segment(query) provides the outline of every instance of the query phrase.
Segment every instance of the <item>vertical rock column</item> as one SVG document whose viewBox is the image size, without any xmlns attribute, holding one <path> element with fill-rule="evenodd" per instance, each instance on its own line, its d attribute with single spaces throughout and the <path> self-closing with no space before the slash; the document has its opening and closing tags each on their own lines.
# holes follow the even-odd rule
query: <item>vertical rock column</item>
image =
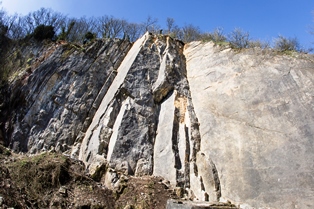
<svg viewBox="0 0 314 209">
<path fill-rule="evenodd" d="M 172 185 L 185 188 L 190 189 L 197 199 L 216 201 L 220 198 L 220 185 L 218 176 L 214 164 L 209 158 L 200 153 L 201 137 L 199 131 L 199 124 L 195 113 L 188 82 L 186 76 L 185 59 L 179 46 L 174 44 L 174 41 L 168 38 L 166 48 L 161 57 L 161 63 L 158 78 L 153 87 L 155 98 L 160 103 L 160 108 L 158 124 L 154 146 L 154 164 L 153 175 L 157 176 L 161 176 L 169 180 Z"/>
<path fill-rule="evenodd" d="M 86 132 L 80 148 L 79 159 L 91 165 L 96 165 L 100 162 L 106 159 L 100 149 L 104 146 L 108 147 L 108 141 L 103 141 L 104 135 L 105 133 L 108 139 L 111 135 L 116 137 L 117 133 L 112 134 L 112 126 L 116 119 L 117 114 L 120 112 L 115 109 L 120 109 L 121 105 L 122 105 L 120 100 L 123 100 L 124 94 L 122 93 L 119 94 L 119 89 L 120 89 L 128 72 L 147 38 L 148 38 L 148 34 L 145 34 L 141 39 L 137 40 L 129 51 L 125 58 L 122 62 L 117 71 L 117 75 L 111 85 L 104 97 L 100 105 L 93 118 L 92 122 Z M 115 143 L 112 137 L 110 144 Z M 116 97 L 118 93 L 120 97 Z M 102 141 L 105 145 L 101 145 Z M 110 145 L 109 147 L 115 146 L 114 145 Z M 114 101 L 115 98 L 118 101 Z"/>
<path fill-rule="evenodd" d="M 138 176 L 149 175 L 161 176 L 170 181 L 172 185 L 192 190 L 196 198 L 203 200 L 217 200 L 220 194 L 217 189 L 220 185 L 215 175 L 214 165 L 207 155 L 200 153 L 201 137 L 199 131 L 199 124 L 195 113 L 188 82 L 186 76 L 185 58 L 183 54 L 183 44 L 168 37 L 151 35 L 147 33 L 135 43 L 117 70 L 117 74 L 110 87 L 104 96 L 91 124 L 88 128 L 81 145 L 79 158 L 84 161 L 91 174 L 101 164 L 107 163 L 110 168 L 132 175 Z"/>
</svg>

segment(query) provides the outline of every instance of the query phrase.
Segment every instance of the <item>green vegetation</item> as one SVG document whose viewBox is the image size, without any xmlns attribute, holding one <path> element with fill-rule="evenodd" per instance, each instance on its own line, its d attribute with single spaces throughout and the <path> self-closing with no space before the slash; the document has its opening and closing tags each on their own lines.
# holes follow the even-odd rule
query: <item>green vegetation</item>
<svg viewBox="0 0 314 209">
<path fill-rule="evenodd" d="M 58 37 L 58 40 L 67 40 L 69 39 L 69 35 L 73 28 L 75 24 L 75 21 L 72 21 L 67 27 L 67 28 L 66 30 L 66 26 L 62 26 L 61 31 Z"/>
<path fill-rule="evenodd" d="M 54 31 L 54 27 L 50 25 L 48 26 L 44 25 L 40 25 L 36 27 L 33 34 L 34 37 L 37 41 L 41 41 L 46 39 L 50 39 L 50 40 L 54 37 L 55 33 Z"/>
<path fill-rule="evenodd" d="M 89 208 L 114 208 L 114 199 L 111 191 L 101 186 L 86 175 L 84 165 L 61 154 L 48 152 L 31 156 L 21 155 L 12 153 L 10 156 L 3 154 L 5 148 L 0 145 L 0 160 L 2 160 L 0 166 L 0 180 L 3 184 L 0 187 L 0 193 L 5 201 L 1 206 L 4 208 L 10 208 L 6 206 L 11 206 L 15 208 L 85 208 L 86 205 Z"/>
<path fill-rule="evenodd" d="M 85 36 L 85 38 L 84 42 L 88 41 L 92 41 L 96 39 L 96 34 L 89 31 L 85 34 L 84 38 Z"/>
<path fill-rule="evenodd" d="M 67 171 L 70 165 L 69 160 L 59 155 L 52 153 L 44 153 L 31 158 L 25 158 L 17 161 L 10 166 L 14 167 L 14 172 L 11 173 L 12 178 L 14 178 L 17 185 L 21 188 L 27 188 L 29 197 L 32 199 L 36 199 L 41 200 L 48 193 L 53 189 L 56 189 L 65 184 L 70 179 L 70 175 Z"/>
<path fill-rule="evenodd" d="M 9 150 L 3 146 L 1 144 L 0 146 L 0 157 L 2 155 L 6 156 L 10 156 L 11 154 L 10 150 Z"/>
<path fill-rule="evenodd" d="M 6 42 L 2 40 L 6 38 L 0 37 L 0 46 L 1 44 L 0 53 L 0 87 L 6 84 L 9 77 L 10 73 L 9 69 L 6 67 L 5 63 L 5 59 L 7 47 L 5 43 L 4 45 L 2 42 Z"/>
</svg>

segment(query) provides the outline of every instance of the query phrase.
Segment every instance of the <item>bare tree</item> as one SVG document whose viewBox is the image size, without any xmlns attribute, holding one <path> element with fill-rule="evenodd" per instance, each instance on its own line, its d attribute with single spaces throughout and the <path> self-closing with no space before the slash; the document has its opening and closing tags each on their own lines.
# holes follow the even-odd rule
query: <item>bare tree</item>
<svg viewBox="0 0 314 209">
<path fill-rule="evenodd" d="M 24 37 L 25 37 L 25 33 L 23 29 L 23 26 L 22 17 L 15 14 L 16 15 L 11 16 L 8 20 L 9 22 L 7 23 L 8 29 L 7 36 L 12 39 L 20 39 Z"/>
<path fill-rule="evenodd" d="M 57 39 L 66 40 L 70 42 L 83 42 L 85 38 L 85 35 L 89 32 L 97 35 L 97 19 L 92 17 L 90 18 L 83 17 L 78 19 L 76 18 L 67 18 L 65 22 L 63 23 L 61 27 L 61 31 Z"/>
<path fill-rule="evenodd" d="M 222 28 L 216 28 L 213 32 L 209 33 L 203 33 L 201 34 L 201 38 L 199 38 L 203 41 L 214 41 L 212 42 L 220 44 L 226 41 L 227 39 L 224 34 Z"/>
<path fill-rule="evenodd" d="M 136 41 L 144 32 L 142 24 L 132 23 L 130 23 L 125 20 L 107 16 L 103 16 L 99 18 L 98 17 L 97 28 L 96 33 L 97 33 L 99 37 L 108 38 L 121 38 L 126 39 L 132 42 Z"/>
<path fill-rule="evenodd" d="M 300 45 L 297 39 L 298 38 L 287 38 L 283 36 L 280 35 L 276 40 L 275 38 L 275 49 L 279 50 L 280 51 L 300 51 Z"/>
<path fill-rule="evenodd" d="M 239 49 L 244 48 L 248 48 L 250 43 L 249 34 L 250 33 L 246 32 L 239 28 L 235 28 L 231 33 L 229 36 L 229 41 L 232 47 L 235 48 Z"/>
<path fill-rule="evenodd" d="M 124 38 L 132 42 L 136 41 L 142 34 L 142 25 L 135 23 L 128 23 L 126 22 L 123 29 L 124 34 Z"/>
<path fill-rule="evenodd" d="M 174 38 L 182 38 L 183 36 L 182 30 L 175 24 L 175 20 L 172 18 L 168 17 L 166 21 L 166 25 L 167 29 L 166 33 L 171 37 Z"/>
<path fill-rule="evenodd" d="M 187 25 L 182 28 L 182 35 L 181 39 L 185 42 L 187 43 L 188 42 L 195 41 L 199 39 L 201 35 L 201 32 L 199 28 L 191 24 Z"/>
<path fill-rule="evenodd" d="M 16 14 L 9 16 L 4 10 L 0 10 L 0 17 L 1 33 L 7 37 L 11 39 L 17 39 L 22 38 L 26 35 L 25 34 L 23 30 L 23 26 L 21 23 L 21 17 Z"/>
<path fill-rule="evenodd" d="M 1 9 L 0 12 L 0 34 L 2 35 L 6 35 L 7 31 L 8 31 L 7 20 L 7 15 L 5 11 Z"/>
<path fill-rule="evenodd" d="M 66 19 L 68 20 L 64 21 L 61 27 L 61 31 L 58 36 L 58 39 L 61 40 L 69 40 L 69 35 L 75 24 L 75 20 L 73 18 L 72 20 Z"/>
<path fill-rule="evenodd" d="M 123 32 L 124 20 L 118 19 L 112 17 L 110 18 L 111 32 L 111 37 L 114 38 L 122 38 L 123 34 Z"/>
<path fill-rule="evenodd" d="M 85 34 L 89 31 L 90 28 L 89 27 L 88 20 L 84 17 L 83 17 L 79 19 L 69 19 L 70 24 L 74 24 L 73 25 L 71 29 L 68 33 L 67 39 L 71 42 L 82 42 L 84 39 Z M 72 23 L 74 22 L 75 24 Z"/>
<path fill-rule="evenodd" d="M 173 30 L 175 26 L 175 20 L 172 18 L 168 17 L 166 20 L 166 24 L 167 30 L 166 32 L 169 34 L 172 33 Z"/>
<path fill-rule="evenodd" d="M 211 33 L 212 39 L 214 42 L 223 42 L 227 40 L 226 36 L 224 35 L 223 28 L 217 27 L 219 28 L 217 28 Z"/>
<path fill-rule="evenodd" d="M 148 31 L 149 32 L 156 32 L 161 28 L 157 25 L 158 19 L 156 18 L 154 18 L 150 16 L 149 15 L 143 23 L 142 23 L 144 31 L 144 32 Z"/>
<path fill-rule="evenodd" d="M 39 10 L 32 12 L 28 13 L 26 16 L 20 17 L 18 19 L 18 25 L 19 25 L 24 28 L 23 29 L 24 34 L 27 35 L 33 33 L 34 29 L 40 25 L 49 25 L 54 27 L 56 32 L 60 32 L 62 26 L 66 20 L 66 16 L 62 15 L 61 13 L 55 12 L 51 9 L 44 8 L 40 8 Z"/>
<path fill-rule="evenodd" d="M 6 12 L 1 8 L 0 11 L 0 38 L 6 36 L 8 31 L 8 16 Z M 0 1 L 0 6 L 2 3 L 2 1 Z"/>
<path fill-rule="evenodd" d="M 31 13 L 32 18 L 34 23 L 36 26 L 41 25 L 52 25 L 56 24 L 57 21 L 60 16 L 63 16 L 60 14 L 55 12 L 50 9 L 44 8 L 40 8 L 40 9 Z"/>
<path fill-rule="evenodd" d="M 27 15 L 23 17 L 23 20 L 24 30 L 26 34 L 27 35 L 31 34 L 34 30 L 35 29 L 35 25 L 33 21 L 32 14 L 30 13 L 28 14 Z"/>
<path fill-rule="evenodd" d="M 125 22 L 125 20 L 117 19 L 111 16 L 103 16 L 99 18 L 98 17 L 97 34 L 101 34 L 102 37 L 107 38 L 122 38 L 123 34 L 123 29 Z"/>
</svg>

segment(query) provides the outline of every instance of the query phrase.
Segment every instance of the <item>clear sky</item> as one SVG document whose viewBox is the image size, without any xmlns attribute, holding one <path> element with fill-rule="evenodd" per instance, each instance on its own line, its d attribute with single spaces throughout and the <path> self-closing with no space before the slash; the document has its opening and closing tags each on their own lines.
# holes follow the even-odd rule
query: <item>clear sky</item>
<svg viewBox="0 0 314 209">
<path fill-rule="evenodd" d="M 112 15 L 117 18 L 123 18 L 131 22 L 135 22 L 139 23 L 145 20 L 149 15 L 158 19 L 158 23 L 163 27 L 165 26 L 166 18 L 171 17 L 175 19 L 177 25 L 182 26 L 186 24 L 192 24 L 199 27 L 204 32 L 209 32 L 219 27 L 223 28 L 226 35 L 235 28 L 240 28 L 250 33 L 251 38 L 255 39 L 259 39 L 270 42 L 279 35 L 287 37 L 297 37 L 302 46 L 309 48 L 314 46 L 314 35 L 309 33 L 311 27 L 314 27 L 314 0 L 0 0 L 4 9 L 10 14 L 18 13 L 24 15 L 31 11 L 34 11 L 42 7 L 50 8 L 57 11 L 72 17 Z"/>
</svg>

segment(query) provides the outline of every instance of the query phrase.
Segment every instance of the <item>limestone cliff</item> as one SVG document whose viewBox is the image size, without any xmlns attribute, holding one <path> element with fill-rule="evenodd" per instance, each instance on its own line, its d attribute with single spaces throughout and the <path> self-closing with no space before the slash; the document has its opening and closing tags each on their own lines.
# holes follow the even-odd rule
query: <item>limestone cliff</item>
<svg viewBox="0 0 314 209">
<path fill-rule="evenodd" d="M 314 84 L 314 68 L 313 57 L 293 58 L 289 56 L 279 56 L 270 52 L 266 53 L 256 50 L 251 50 L 241 53 L 237 53 L 228 49 L 220 51 L 211 44 L 192 43 L 187 46 L 185 52 L 187 63 L 188 78 L 191 90 L 195 110 L 200 122 L 200 132 L 202 137 L 201 152 L 207 153 L 216 165 L 219 174 L 223 196 L 238 201 L 245 201 L 254 205 L 272 206 L 278 208 L 311 208 L 314 201 L 314 175 L 313 171 L 314 148 L 313 144 L 314 136 L 314 96 L 313 92 Z"/>
<path fill-rule="evenodd" d="M 34 54 L 34 60 L 26 72 L 11 83 L 8 89 L 9 98 L 2 102 L 1 130 L 5 143 L 17 152 L 34 153 L 53 149 L 67 154 L 84 162 L 89 172 L 93 173 L 104 164 L 110 167 L 105 175 L 108 187 L 113 186 L 112 171 L 116 170 L 129 175 L 142 176 L 148 175 L 161 176 L 167 179 L 175 186 L 185 188 L 191 198 L 208 201 L 231 201 L 244 207 L 303 208 L 312 208 L 314 200 L 314 113 L 314 87 L 314 58 L 310 55 L 284 56 L 270 51 L 255 49 L 238 52 L 209 43 L 194 42 L 186 45 L 167 36 L 157 36 L 148 33 L 132 44 L 127 41 L 115 39 L 99 40 L 83 47 L 69 44 L 54 44 L 38 49 L 30 46 L 28 50 Z"/>
</svg>

